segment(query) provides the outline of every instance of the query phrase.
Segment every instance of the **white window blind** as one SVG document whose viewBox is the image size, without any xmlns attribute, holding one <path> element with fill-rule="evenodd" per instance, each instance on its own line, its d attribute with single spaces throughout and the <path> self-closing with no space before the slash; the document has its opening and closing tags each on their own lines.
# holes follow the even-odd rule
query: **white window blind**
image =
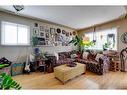
<svg viewBox="0 0 127 95">
<path fill-rule="evenodd" d="M 107 44 L 108 37 L 107 39 L 108 34 L 114 34 L 115 36 L 114 42 L 115 42 L 113 47 L 109 46 L 111 47 L 108 49 L 117 50 L 117 28 L 111 28 L 113 29 L 109 29 L 98 31 L 85 33 L 85 36 L 89 37 L 90 41 L 94 40 L 93 39 L 93 34 L 96 38 L 96 42 L 95 45 L 92 46 L 87 49 L 90 49 L 103 50 L 103 46 L 106 42 Z"/>
<path fill-rule="evenodd" d="M 19 24 L 7 22 L 2 21 L 4 22 L 1 23 L 2 27 L 1 25 L 2 29 L 1 36 L 1 44 L 4 45 L 30 45 L 30 30 L 29 26 Z"/>
</svg>

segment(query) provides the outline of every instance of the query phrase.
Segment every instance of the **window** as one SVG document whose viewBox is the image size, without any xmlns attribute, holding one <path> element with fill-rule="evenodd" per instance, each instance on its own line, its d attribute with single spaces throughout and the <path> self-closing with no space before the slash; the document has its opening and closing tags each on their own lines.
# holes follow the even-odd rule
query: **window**
<svg viewBox="0 0 127 95">
<path fill-rule="evenodd" d="M 104 45 L 107 43 L 111 43 L 110 44 L 107 49 L 116 50 L 117 50 L 117 28 L 114 28 L 110 29 L 104 30 L 93 32 L 91 32 L 85 33 L 85 37 L 88 37 L 90 41 L 93 41 L 93 37 L 97 38 L 96 39 L 95 45 L 92 46 L 87 49 L 91 49 L 102 50 L 104 49 Z"/>
<path fill-rule="evenodd" d="M 2 32 L 1 36 L 2 40 L 1 38 L 1 44 L 4 45 L 30 45 L 30 30 L 29 26 L 18 24 L 7 22 L 2 22 Z"/>
</svg>

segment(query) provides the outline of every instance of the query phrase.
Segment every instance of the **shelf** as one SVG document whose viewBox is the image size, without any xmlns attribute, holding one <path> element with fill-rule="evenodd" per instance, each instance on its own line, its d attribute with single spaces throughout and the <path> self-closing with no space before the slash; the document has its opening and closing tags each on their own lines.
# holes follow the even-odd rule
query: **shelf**
<svg viewBox="0 0 127 95">
<path fill-rule="evenodd" d="M 37 45 L 37 47 L 53 47 L 55 46 L 49 45 Z"/>
</svg>

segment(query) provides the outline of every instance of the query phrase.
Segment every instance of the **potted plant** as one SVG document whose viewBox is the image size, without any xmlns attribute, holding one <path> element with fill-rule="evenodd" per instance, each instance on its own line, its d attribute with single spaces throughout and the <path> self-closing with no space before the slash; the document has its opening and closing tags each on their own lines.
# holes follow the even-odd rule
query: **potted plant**
<svg viewBox="0 0 127 95">
<path fill-rule="evenodd" d="M 108 49 L 110 46 L 111 45 L 110 42 L 108 42 L 103 45 L 103 49 L 104 51 Z"/>
<path fill-rule="evenodd" d="M 81 50 L 82 52 L 81 48 L 83 47 L 87 48 L 94 45 L 94 42 L 92 41 L 82 41 L 84 40 L 80 37 L 76 36 L 69 42 L 69 44 L 72 43 L 75 45 L 73 46 L 78 46 L 80 52 Z"/>
<path fill-rule="evenodd" d="M 21 89 L 20 83 L 19 85 L 16 81 L 13 80 L 11 76 L 7 75 L 6 73 L 2 73 L 1 75 L 0 73 L 0 89 L 4 90 L 8 89 L 6 90 L 12 89 L 16 89 L 17 90 Z"/>
</svg>

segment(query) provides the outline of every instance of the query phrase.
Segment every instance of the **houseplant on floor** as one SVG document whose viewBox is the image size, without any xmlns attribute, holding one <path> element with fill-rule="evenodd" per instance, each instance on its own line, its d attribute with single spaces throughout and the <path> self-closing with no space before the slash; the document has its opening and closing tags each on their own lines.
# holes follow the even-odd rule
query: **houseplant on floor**
<svg viewBox="0 0 127 95">
<path fill-rule="evenodd" d="M 11 76 L 7 75 L 6 73 L 2 73 L 1 75 L 0 73 L 0 89 L 5 90 L 16 89 L 17 90 L 21 89 L 20 83 L 19 85 L 16 81 L 13 80 Z"/>
<path fill-rule="evenodd" d="M 88 48 L 89 47 L 94 45 L 94 42 L 92 41 L 84 41 L 81 37 L 75 36 L 69 43 L 69 44 L 72 43 L 75 45 L 73 46 L 78 46 L 80 53 L 82 51 L 82 47 Z"/>
</svg>

